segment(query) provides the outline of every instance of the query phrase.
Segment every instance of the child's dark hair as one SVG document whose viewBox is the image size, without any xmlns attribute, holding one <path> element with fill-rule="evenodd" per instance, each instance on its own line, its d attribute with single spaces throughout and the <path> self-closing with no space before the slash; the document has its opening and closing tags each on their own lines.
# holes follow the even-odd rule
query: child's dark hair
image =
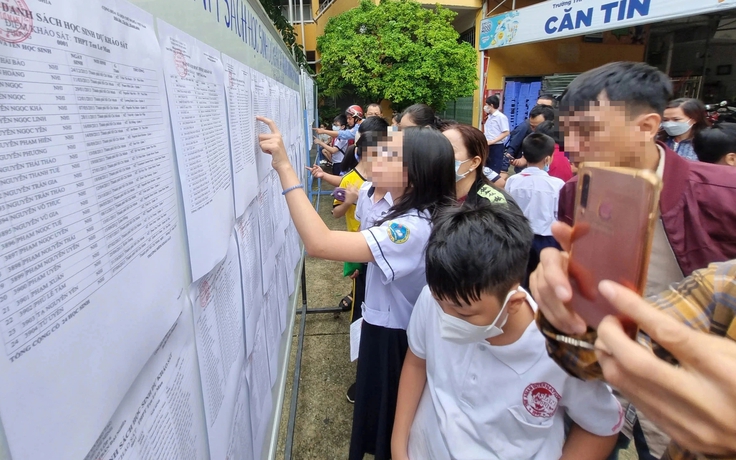
<svg viewBox="0 0 736 460">
<path fill-rule="evenodd" d="M 600 94 L 605 92 L 605 97 L 610 101 L 624 103 L 628 112 L 633 115 L 638 115 L 647 111 L 653 111 L 662 115 L 666 106 L 672 95 L 672 84 L 670 78 L 660 70 L 645 63 L 625 62 L 613 62 L 583 73 L 574 79 L 568 87 L 560 102 L 560 112 L 564 115 L 568 115 L 577 110 L 587 111 L 592 103 L 598 102 Z"/>
<path fill-rule="evenodd" d="M 358 151 L 355 144 L 347 146 L 345 150 L 343 159 L 341 163 L 341 168 L 343 172 L 348 172 L 356 167 L 360 160 L 356 156 L 356 151 Z"/>
<path fill-rule="evenodd" d="M 368 117 L 360 125 L 358 130 L 360 136 L 354 145 L 355 149 L 349 152 L 346 152 L 346 156 L 342 164 L 343 170 L 348 170 L 355 167 L 362 158 L 366 148 L 378 145 L 378 142 L 386 139 L 389 124 L 382 117 Z M 346 168 L 345 163 L 348 159 L 348 154 L 351 158 L 350 163 L 355 163 L 348 169 Z"/>
<path fill-rule="evenodd" d="M 335 123 L 339 126 L 347 126 L 347 118 L 345 114 L 339 114 L 334 118 L 333 123 Z"/>
<path fill-rule="evenodd" d="M 461 207 L 443 208 L 436 216 L 425 254 L 426 278 L 430 289 L 437 298 L 450 301 L 458 305 L 480 300 L 481 293 L 493 294 L 502 301 L 513 285 L 520 283 L 525 275 L 533 237 L 533 233 L 526 218 L 517 207 L 505 206 L 481 201 L 476 203 L 467 202 Z"/>
<path fill-rule="evenodd" d="M 378 225 L 398 217 L 414 209 L 421 212 L 427 210 L 433 216 L 438 208 L 450 205 L 455 199 L 454 151 L 450 142 L 442 133 L 432 127 L 411 127 L 402 131 L 403 135 L 402 148 L 402 162 L 407 174 L 407 185 L 402 195 L 396 200 L 386 216 L 375 224 Z"/>
<path fill-rule="evenodd" d="M 700 161 L 710 163 L 718 163 L 723 157 L 729 153 L 736 153 L 736 124 L 732 123 L 719 123 L 710 128 L 703 129 L 696 134 L 693 140 L 693 147 L 697 156 Z"/>
<path fill-rule="evenodd" d="M 493 107 L 494 109 L 498 109 L 500 105 L 500 100 L 498 96 L 494 95 L 487 97 L 485 101 L 486 104 Z"/>
<path fill-rule="evenodd" d="M 548 135 L 535 132 L 527 136 L 522 143 L 522 149 L 524 158 L 531 164 L 535 164 L 540 162 L 554 153 L 555 145 L 554 139 Z"/>
<path fill-rule="evenodd" d="M 432 108 L 425 104 L 413 104 L 405 109 L 399 116 L 397 120 L 399 124 L 404 117 L 410 117 L 414 124 L 419 127 L 430 126 L 437 128 L 441 125 L 441 119 L 437 117 L 435 112 Z"/>
</svg>

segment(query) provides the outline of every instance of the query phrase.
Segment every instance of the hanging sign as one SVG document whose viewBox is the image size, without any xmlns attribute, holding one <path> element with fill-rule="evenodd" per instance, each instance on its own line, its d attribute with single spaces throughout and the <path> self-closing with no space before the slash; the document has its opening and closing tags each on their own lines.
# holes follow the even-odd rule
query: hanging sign
<svg viewBox="0 0 736 460">
<path fill-rule="evenodd" d="M 724 11 L 736 8 L 736 0 L 549 0 L 541 3 L 484 19 L 481 23 L 480 45 L 481 50 L 587 34 L 689 16 Z"/>
</svg>

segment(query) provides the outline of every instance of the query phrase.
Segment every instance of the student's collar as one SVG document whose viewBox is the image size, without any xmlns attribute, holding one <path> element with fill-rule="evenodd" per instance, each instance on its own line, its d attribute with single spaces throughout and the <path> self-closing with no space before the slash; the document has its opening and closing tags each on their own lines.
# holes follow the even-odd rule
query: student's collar
<svg viewBox="0 0 736 460">
<path fill-rule="evenodd" d="M 661 145 L 657 144 L 657 147 L 659 155 L 659 160 L 658 165 L 655 172 L 656 172 L 657 176 L 661 179 L 663 178 L 665 163 L 665 153 L 664 149 Z"/>
<path fill-rule="evenodd" d="M 548 173 L 539 168 L 535 166 L 529 166 L 519 173 L 522 175 L 548 175 Z"/>
<path fill-rule="evenodd" d="M 393 199 L 390 193 L 391 192 L 386 192 L 383 198 L 381 199 L 385 199 L 390 206 L 393 206 Z M 375 192 L 375 186 L 371 186 L 367 193 L 368 198 L 372 198 Z"/>
</svg>

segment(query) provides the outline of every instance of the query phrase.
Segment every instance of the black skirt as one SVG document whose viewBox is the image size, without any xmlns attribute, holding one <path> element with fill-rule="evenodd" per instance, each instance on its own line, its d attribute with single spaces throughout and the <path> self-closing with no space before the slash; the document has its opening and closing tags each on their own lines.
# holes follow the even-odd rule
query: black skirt
<svg viewBox="0 0 736 460">
<path fill-rule="evenodd" d="M 373 454 L 376 460 L 387 460 L 391 458 L 391 439 L 401 371 L 408 346 L 406 331 L 401 329 L 392 329 L 372 325 L 364 321 L 362 325 L 356 383 L 356 390 L 349 460 L 362 460 L 365 453 Z"/>
</svg>

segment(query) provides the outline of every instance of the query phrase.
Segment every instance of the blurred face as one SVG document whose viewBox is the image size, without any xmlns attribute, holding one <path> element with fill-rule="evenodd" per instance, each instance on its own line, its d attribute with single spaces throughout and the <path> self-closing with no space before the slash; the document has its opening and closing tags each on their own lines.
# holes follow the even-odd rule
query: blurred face
<svg viewBox="0 0 736 460">
<path fill-rule="evenodd" d="M 367 110 L 366 115 L 367 117 L 376 116 L 381 117 L 382 115 L 381 109 L 380 106 L 369 106 Z"/>
<path fill-rule="evenodd" d="M 552 106 L 554 105 L 554 101 L 550 99 L 544 98 L 539 98 L 536 103 L 538 105 L 543 105 Z"/>
<path fill-rule="evenodd" d="M 539 115 L 537 116 L 529 119 L 529 124 L 532 131 L 535 131 L 537 127 L 538 126 L 545 121 L 545 119 L 543 115 Z"/>
<path fill-rule="evenodd" d="M 350 116 L 349 115 L 347 119 L 348 127 L 351 128 L 355 125 L 355 121 L 354 117 Z"/>
<path fill-rule="evenodd" d="M 379 187 L 392 189 L 405 187 L 407 182 L 406 174 L 403 165 L 403 134 L 400 132 L 390 132 L 388 140 L 379 142 L 378 146 L 367 149 L 367 155 L 371 178 L 374 183 Z"/>
<path fill-rule="evenodd" d="M 404 129 L 410 127 L 415 127 L 417 126 L 412 117 L 410 114 L 407 114 L 402 117 L 400 122 L 399 123 L 399 127 L 400 129 Z"/>
<path fill-rule="evenodd" d="M 610 101 L 602 94 L 597 101 L 593 102 L 584 110 L 578 110 L 571 114 L 565 114 L 560 118 L 565 137 L 565 150 L 570 153 L 571 160 L 576 163 L 581 161 L 602 162 L 615 166 L 640 167 L 645 152 L 652 144 L 659 128 L 660 116 L 655 113 L 646 113 L 636 116 L 628 114 L 623 103 Z"/>
</svg>

